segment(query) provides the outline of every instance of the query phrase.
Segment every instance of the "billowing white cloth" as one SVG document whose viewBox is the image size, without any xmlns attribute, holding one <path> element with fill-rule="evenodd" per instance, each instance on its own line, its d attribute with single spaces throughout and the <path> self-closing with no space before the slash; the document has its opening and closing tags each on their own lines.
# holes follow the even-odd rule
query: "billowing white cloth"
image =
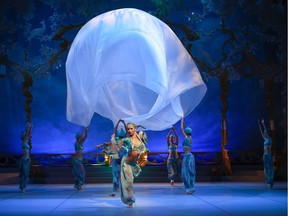
<svg viewBox="0 0 288 216">
<path fill-rule="evenodd" d="M 187 116 L 199 103 L 205 94 L 207 89 L 195 64 L 191 57 L 172 30 L 164 23 L 155 17 L 143 11 L 136 9 L 127 8 L 107 12 L 92 19 L 83 26 L 72 43 L 66 62 L 67 90 L 67 121 L 83 126 L 88 126 L 95 112 L 113 121 L 114 125 L 120 119 L 142 125 L 148 130 L 163 130 L 169 128 L 183 117 Z"/>
</svg>

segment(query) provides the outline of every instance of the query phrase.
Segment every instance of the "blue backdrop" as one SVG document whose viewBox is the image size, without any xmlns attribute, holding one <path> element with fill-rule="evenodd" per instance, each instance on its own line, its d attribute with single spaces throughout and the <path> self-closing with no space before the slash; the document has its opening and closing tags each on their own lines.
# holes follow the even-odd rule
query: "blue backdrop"
<svg viewBox="0 0 288 216">
<path fill-rule="evenodd" d="M 32 153 L 74 153 L 75 134 L 83 129 L 79 126 L 72 124 L 66 120 L 66 88 L 65 63 L 67 52 L 63 52 L 61 59 L 48 70 L 49 75 L 33 79 L 33 85 L 30 89 L 34 99 L 31 104 L 33 128 L 32 139 L 33 146 Z M 5 16 L 6 21 L 11 19 L 11 27 L 18 23 L 23 27 L 22 21 L 28 17 L 31 25 L 30 33 L 33 28 L 40 27 L 41 20 L 46 20 L 45 34 L 50 35 L 54 32 L 53 25 L 60 28 L 59 20 L 66 25 L 85 23 L 94 16 L 117 8 L 132 7 L 144 10 L 148 12 L 161 14 L 156 6 L 155 1 L 46 1 L 15 1 L 9 2 L 0 1 L 1 15 Z M 227 150 L 262 150 L 263 141 L 258 128 L 257 119 L 261 117 L 267 118 L 265 89 L 259 78 L 249 78 L 240 77 L 232 80 L 228 100 L 228 118 L 229 142 L 227 146 Z M 9 67 L 3 67 L 4 63 L 0 63 L 1 68 L 0 89 L 0 153 L 15 154 L 21 154 L 21 147 L 20 134 L 24 130 L 26 115 L 24 107 L 25 101 L 22 90 L 22 80 L 5 76 L 9 71 Z M 208 89 L 203 101 L 198 106 L 185 120 L 186 124 L 193 129 L 193 152 L 205 151 L 212 152 L 221 150 L 220 124 L 221 120 L 221 110 L 219 80 L 214 77 L 207 78 L 203 73 L 203 77 Z M 208 31 L 213 29 L 222 20 L 213 13 L 205 16 L 205 20 L 196 19 L 194 12 L 201 15 L 205 1 L 198 1 L 182 1 L 185 7 L 182 14 L 180 9 L 176 8 L 174 13 L 167 7 L 165 18 L 184 25 L 193 18 L 195 22 L 188 25 L 193 28 Z M 93 148 L 96 145 L 108 141 L 113 130 L 113 126 L 111 121 L 95 113 L 89 128 L 89 135 L 85 144 L 85 151 L 89 152 L 93 151 L 100 152 L 101 150 Z M 1 32 L 2 42 L 1 54 L 9 53 L 9 58 L 20 64 L 24 64 L 23 57 L 26 41 L 19 31 L 14 38 L 8 33 Z M 209 40 L 194 43 L 192 54 L 196 56 L 202 53 L 214 53 L 208 61 L 212 61 L 217 58 L 222 49 L 218 45 L 225 39 L 226 35 Z M 149 141 L 148 148 L 153 152 L 166 152 L 166 137 L 168 130 L 163 131 L 147 131 Z M 276 123 L 278 128 L 283 126 L 281 120 L 285 117 L 282 113 L 286 105 L 281 94 L 282 88 L 275 89 L 275 103 Z M 31 65 L 38 63 L 43 59 L 43 53 L 39 54 L 39 50 L 43 50 L 43 43 L 53 39 L 49 37 L 45 42 L 42 36 L 42 41 L 38 43 L 39 38 L 32 41 L 30 49 Z M 8 50 L 7 40 L 14 42 L 13 49 Z M 282 130 L 280 139 L 281 146 L 285 142 L 282 138 L 286 136 Z M 72 40 L 78 32 L 74 32 L 67 36 Z M 55 12 L 62 15 L 61 19 L 56 19 Z M 180 135 L 179 121 L 175 126 Z M 82 16 L 79 11 L 85 12 L 87 16 Z M 59 49 L 58 43 L 51 48 Z M 183 35 L 176 32 L 180 39 Z"/>
</svg>

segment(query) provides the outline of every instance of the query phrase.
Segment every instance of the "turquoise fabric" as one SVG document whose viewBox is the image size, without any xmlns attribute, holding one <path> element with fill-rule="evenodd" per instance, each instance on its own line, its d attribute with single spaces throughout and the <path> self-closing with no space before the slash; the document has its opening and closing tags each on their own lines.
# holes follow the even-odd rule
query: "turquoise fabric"
<svg viewBox="0 0 288 216">
<path fill-rule="evenodd" d="M 113 186 L 112 193 L 114 194 L 118 193 L 120 185 L 120 174 L 121 168 L 120 163 L 116 160 L 118 159 L 112 158 L 112 170 L 113 182 Z"/>
<path fill-rule="evenodd" d="M 269 136 L 269 138 L 264 138 L 264 147 L 271 147 L 272 145 L 272 140 Z"/>
<path fill-rule="evenodd" d="M 83 143 L 77 143 L 77 141 L 74 145 L 76 151 L 81 150 L 85 149 L 84 148 Z"/>
<path fill-rule="evenodd" d="M 85 170 L 83 165 L 83 161 L 82 158 L 73 158 L 72 161 L 72 172 L 75 177 L 75 182 L 74 187 L 78 188 L 82 186 L 83 184 L 84 186 L 85 178 Z"/>
<path fill-rule="evenodd" d="M 21 190 L 25 189 L 29 179 L 30 169 L 30 160 L 31 162 L 30 158 L 21 158 L 19 162 L 19 187 Z"/>
<path fill-rule="evenodd" d="M 183 144 L 182 142 L 183 148 L 191 148 L 192 146 L 192 141 L 191 143 L 192 139 L 191 141 L 192 138 L 190 136 L 186 136 L 184 139 Z"/>
<path fill-rule="evenodd" d="M 177 157 L 178 155 L 177 156 L 178 145 L 174 145 L 170 143 L 172 142 L 168 141 L 167 146 L 168 144 L 168 150 L 170 154 L 169 155 L 167 160 L 167 164 L 168 178 L 169 180 L 173 180 L 174 181 L 176 176 L 179 172 L 180 171 L 179 166 L 179 159 L 181 159 Z M 174 135 L 170 135 L 170 141 L 172 136 L 175 140 L 175 136 Z M 181 164 L 181 161 L 180 162 Z"/>
<path fill-rule="evenodd" d="M 136 146 L 132 147 L 131 139 L 129 138 L 125 138 L 124 141 L 126 147 L 128 151 L 128 154 L 123 157 L 121 163 L 121 182 L 120 186 L 121 192 L 121 200 L 124 204 L 131 205 L 135 202 L 135 199 L 133 190 L 133 186 L 134 178 L 139 176 L 142 170 L 141 169 L 137 162 L 138 158 L 136 161 L 130 162 L 127 161 L 127 157 L 132 151 L 136 150 L 140 150 L 140 152 L 144 152 L 146 148 L 143 142 L 137 147 Z"/>
<path fill-rule="evenodd" d="M 196 175 L 195 162 L 194 155 L 191 153 L 185 153 L 182 162 L 182 179 L 184 184 L 185 190 L 188 193 L 193 193 L 195 190 L 195 181 Z"/>
<path fill-rule="evenodd" d="M 263 161 L 264 169 L 265 179 L 266 183 L 271 185 L 271 187 L 274 183 L 274 166 L 273 157 L 271 153 L 264 153 L 263 157 Z"/>
<path fill-rule="evenodd" d="M 30 149 L 30 147 L 28 143 L 28 140 L 24 140 L 26 141 L 22 141 L 22 147 L 23 151 L 25 149 Z"/>
<path fill-rule="evenodd" d="M 117 152 L 114 152 L 113 156 L 112 154 L 112 167 L 113 185 L 112 194 L 114 194 L 118 193 L 120 186 L 120 180 L 121 162 L 122 158 L 126 155 L 127 155 L 127 150 L 124 146 L 124 139 L 122 138 L 116 137 L 113 144 L 117 146 L 116 147 Z"/>
<path fill-rule="evenodd" d="M 266 149 L 272 147 L 272 140 L 269 136 L 268 138 L 264 138 L 264 147 L 263 162 L 265 178 L 266 183 L 271 185 L 270 186 L 272 187 L 274 183 L 274 164 L 273 157 L 271 152 Z"/>
</svg>

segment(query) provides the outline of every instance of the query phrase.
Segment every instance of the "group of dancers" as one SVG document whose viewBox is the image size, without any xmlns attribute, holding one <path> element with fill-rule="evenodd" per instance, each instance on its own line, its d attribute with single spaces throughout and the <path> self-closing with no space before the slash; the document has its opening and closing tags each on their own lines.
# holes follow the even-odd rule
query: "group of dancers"
<svg viewBox="0 0 288 216">
<path fill-rule="evenodd" d="M 114 132 L 111 137 L 110 143 L 95 146 L 98 148 L 103 146 L 104 152 L 112 158 L 113 189 L 111 195 L 114 196 L 120 191 L 121 201 L 130 208 L 132 207 L 135 200 L 133 189 L 134 178 L 138 177 L 142 171 L 138 162 L 141 155 L 150 152 L 146 146 L 148 142 L 146 133 L 142 131 L 137 132 L 138 126 L 133 123 L 126 124 L 124 120 L 119 120 L 114 129 Z M 190 127 L 186 127 L 182 118 L 181 123 L 181 129 L 185 137 L 183 142 L 184 154 L 182 166 L 182 177 L 187 195 L 188 194 L 192 194 L 195 190 L 195 177 L 196 173 L 195 168 L 195 162 L 193 154 L 191 153 L 192 141 L 192 130 Z M 170 180 L 170 184 L 173 185 L 177 172 L 179 175 L 179 169 L 177 163 L 179 161 L 178 152 L 178 136 L 173 126 L 167 135 L 167 143 L 169 151 L 169 156 L 167 161 L 168 177 Z M 125 130 L 122 128 L 118 130 L 119 122 L 122 122 Z"/>
<path fill-rule="evenodd" d="M 178 135 L 174 127 L 171 128 L 167 136 L 166 141 L 169 153 L 167 160 L 167 164 L 168 178 L 172 187 L 174 184 L 175 178 L 177 174 L 180 175 L 181 179 L 184 183 L 186 194 L 192 194 L 195 190 L 195 184 L 196 172 L 194 155 L 191 153 L 192 143 L 192 129 L 186 126 L 182 117 L 181 122 L 181 131 L 183 135 L 184 139 L 182 143 L 184 154 L 183 158 L 181 159 L 178 153 L 178 144 L 179 140 Z"/>
<path fill-rule="evenodd" d="M 113 187 L 111 196 L 115 196 L 120 191 L 121 201 L 131 208 L 135 202 L 133 187 L 134 178 L 138 177 L 142 171 L 139 163 L 139 159 L 142 154 L 146 154 L 150 151 L 146 146 L 148 142 L 147 136 L 144 131 L 137 132 L 138 126 L 131 122 L 126 125 L 125 121 L 120 119 L 117 123 L 111 136 L 110 142 L 95 146 L 98 148 L 103 147 L 103 152 L 111 157 L 113 181 Z M 182 159 L 178 153 L 178 148 L 179 136 L 173 126 L 168 133 L 166 140 L 169 153 L 167 160 L 168 179 L 173 187 L 177 173 L 181 177 L 187 194 L 192 194 L 195 190 L 195 183 L 196 173 L 194 156 L 191 152 L 192 142 L 192 129 L 186 126 L 182 117 L 180 127 L 184 138 L 182 145 L 184 154 Z M 76 134 L 76 140 L 74 144 L 75 150 L 75 154 L 72 160 L 72 171 L 75 177 L 75 182 L 74 187 L 78 190 L 82 190 L 85 183 L 85 170 L 83 164 L 83 157 L 84 143 L 88 135 L 88 129 L 86 126 L 81 133 Z M 21 134 L 23 155 L 19 162 L 19 188 L 24 193 L 29 179 L 30 167 L 30 161 L 31 139 L 32 123 L 27 121 L 25 132 Z M 274 182 L 274 169 L 272 153 L 271 152 L 272 140 L 266 128 L 263 119 L 259 124 L 260 131 L 264 141 L 264 150 L 263 159 L 265 178 L 271 189 Z M 118 129 L 120 123 L 124 124 L 122 129 Z"/>
<path fill-rule="evenodd" d="M 111 137 L 110 142 L 100 145 L 95 146 L 98 148 L 103 146 L 104 152 L 112 158 L 112 165 L 113 183 L 112 196 L 114 196 L 118 193 L 120 188 L 121 197 L 121 201 L 129 207 L 132 207 L 135 200 L 133 189 L 134 178 L 138 177 L 142 171 L 140 166 L 138 162 L 140 155 L 148 151 L 146 145 L 148 142 L 146 134 L 143 131 L 137 132 L 138 125 L 131 123 L 126 124 L 124 120 L 119 120 L 115 127 L 114 132 Z M 121 121 L 124 126 L 125 130 L 122 129 L 118 130 L 118 126 Z"/>
</svg>

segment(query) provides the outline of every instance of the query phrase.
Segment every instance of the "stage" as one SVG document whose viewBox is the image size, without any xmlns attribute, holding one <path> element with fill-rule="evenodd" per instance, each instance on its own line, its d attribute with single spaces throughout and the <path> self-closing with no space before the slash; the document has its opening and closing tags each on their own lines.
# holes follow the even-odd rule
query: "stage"
<svg viewBox="0 0 288 216">
<path fill-rule="evenodd" d="M 200 182 L 196 184 L 196 191 L 191 195 L 185 194 L 183 183 L 176 183 L 173 187 L 166 183 L 134 183 L 134 190 L 137 203 L 130 209 L 123 205 L 118 194 L 114 197 L 109 196 L 112 189 L 112 184 L 86 184 L 84 191 L 76 191 L 71 184 L 29 184 L 25 193 L 21 193 L 17 184 L 4 185 L 0 185 L 0 215 L 86 215 L 95 215 L 99 216 L 104 215 L 133 215 L 142 216 L 154 215 L 158 216 L 175 215 L 186 216 L 184 215 L 202 216 L 211 215 L 215 216 L 226 215 L 249 215 L 274 216 L 287 215 L 287 182 L 276 182 L 273 189 L 268 189 L 265 183 L 253 182 Z"/>
</svg>

